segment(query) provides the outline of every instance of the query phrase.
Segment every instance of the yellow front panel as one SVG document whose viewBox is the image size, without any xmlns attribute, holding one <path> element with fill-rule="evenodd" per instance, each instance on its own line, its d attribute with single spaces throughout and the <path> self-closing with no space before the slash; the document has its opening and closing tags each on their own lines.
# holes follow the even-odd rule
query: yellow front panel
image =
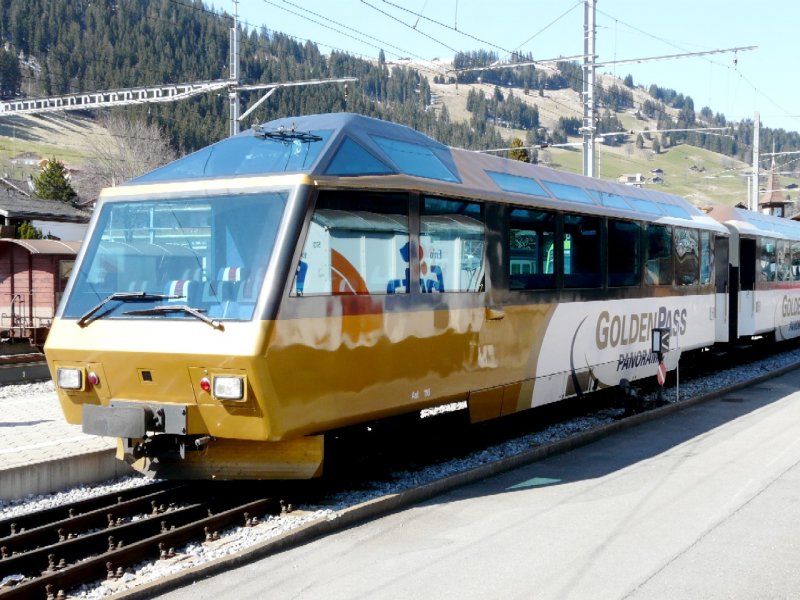
<svg viewBox="0 0 800 600">
<path fill-rule="evenodd" d="M 98 320 L 81 329 L 72 321 L 55 322 L 46 351 L 52 369 L 58 364 L 102 369 L 102 387 L 78 393 L 58 391 L 65 414 L 71 422 L 79 422 L 81 403 L 108 404 L 111 400 L 189 404 L 189 434 L 210 434 L 219 438 L 273 441 L 292 439 L 363 421 L 403 413 L 445 402 L 468 399 L 469 394 L 496 387 L 491 411 L 493 417 L 530 406 L 530 395 L 539 346 L 552 311 L 549 305 L 506 308 L 502 319 L 488 320 L 484 309 L 373 313 L 246 323 L 226 323 L 222 332 L 200 322 Z M 200 379 L 226 373 L 243 374 L 248 384 L 245 402 L 219 401 L 200 388 Z"/>
</svg>

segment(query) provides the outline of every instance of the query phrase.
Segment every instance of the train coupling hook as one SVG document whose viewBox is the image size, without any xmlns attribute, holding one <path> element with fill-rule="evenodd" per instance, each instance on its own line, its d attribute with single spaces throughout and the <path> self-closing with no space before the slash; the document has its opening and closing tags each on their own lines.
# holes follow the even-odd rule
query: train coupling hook
<svg viewBox="0 0 800 600">
<path fill-rule="evenodd" d="M 212 436 L 203 436 L 195 439 L 194 442 L 195 446 L 198 451 L 215 440 Z"/>
</svg>

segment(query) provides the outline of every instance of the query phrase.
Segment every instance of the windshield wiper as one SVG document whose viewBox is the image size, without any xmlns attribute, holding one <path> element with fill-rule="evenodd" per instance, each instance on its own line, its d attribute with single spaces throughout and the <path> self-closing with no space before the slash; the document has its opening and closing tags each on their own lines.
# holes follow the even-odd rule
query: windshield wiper
<svg viewBox="0 0 800 600">
<path fill-rule="evenodd" d="M 122 302 L 141 302 L 159 300 L 184 298 L 186 296 L 178 296 L 162 294 L 156 294 L 144 292 L 116 292 L 107 296 L 103 300 L 80 317 L 77 323 L 80 327 L 86 326 L 90 318 L 94 315 L 107 303 L 114 300 Z"/>
<path fill-rule="evenodd" d="M 217 329 L 224 330 L 224 327 L 220 321 L 210 318 L 202 313 L 200 309 L 193 308 L 186 305 L 179 305 L 161 305 L 146 309 L 127 311 L 123 314 L 128 315 L 151 315 L 166 314 L 174 312 L 181 312 L 189 314 L 195 317 Z"/>
</svg>

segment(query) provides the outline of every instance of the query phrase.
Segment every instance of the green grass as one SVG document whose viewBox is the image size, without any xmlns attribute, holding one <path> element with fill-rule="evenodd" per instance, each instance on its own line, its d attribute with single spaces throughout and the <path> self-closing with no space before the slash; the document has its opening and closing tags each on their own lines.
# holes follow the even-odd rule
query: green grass
<svg viewBox="0 0 800 600">
<path fill-rule="evenodd" d="M 683 144 L 663 150 L 657 155 L 648 150 L 636 150 L 633 145 L 614 147 L 598 144 L 595 153 L 601 179 L 615 182 L 620 175 L 640 173 L 648 180 L 652 177 L 651 169 L 663 169 L 663 184 L 646 183 L 648 188 L 682 196 L 697 205 L 748 203 L 748 178 L 744 175 L 750 172 L 751 166 L 732 158 L 703 149 Z M 540 161 L 544 162 L 548 155 L 554 168 L 575 173 L 582 173 L 582 146 L 570 147 L 556 147 L 539 151 Z M 791 183 L 800 183 L 798 179 L 780 175 L 780 183 L 783 187 Z M 762 176 L 761 186 L 766 184 Z"/>
</svg>

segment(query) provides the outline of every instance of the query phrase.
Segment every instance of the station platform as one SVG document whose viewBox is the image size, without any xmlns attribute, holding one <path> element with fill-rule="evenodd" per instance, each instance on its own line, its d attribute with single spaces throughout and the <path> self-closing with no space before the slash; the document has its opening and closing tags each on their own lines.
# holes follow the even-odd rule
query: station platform
<svg viewBox="0 0 800 600">
<path fill-rule="evenodd" d="M 15 387 L 13 395 L 0 391 L 0 501 L 21 499 L 27 496 L 57 492 L 77 485 L 103 481 L 131 473 L 131 467 L 115 458 L 116 442 L 113 438 L 103 438 L 83 434 L 79 425 L 70 425 L 65 422 L 52 383 L 39 383 Z"/>
</svg>

